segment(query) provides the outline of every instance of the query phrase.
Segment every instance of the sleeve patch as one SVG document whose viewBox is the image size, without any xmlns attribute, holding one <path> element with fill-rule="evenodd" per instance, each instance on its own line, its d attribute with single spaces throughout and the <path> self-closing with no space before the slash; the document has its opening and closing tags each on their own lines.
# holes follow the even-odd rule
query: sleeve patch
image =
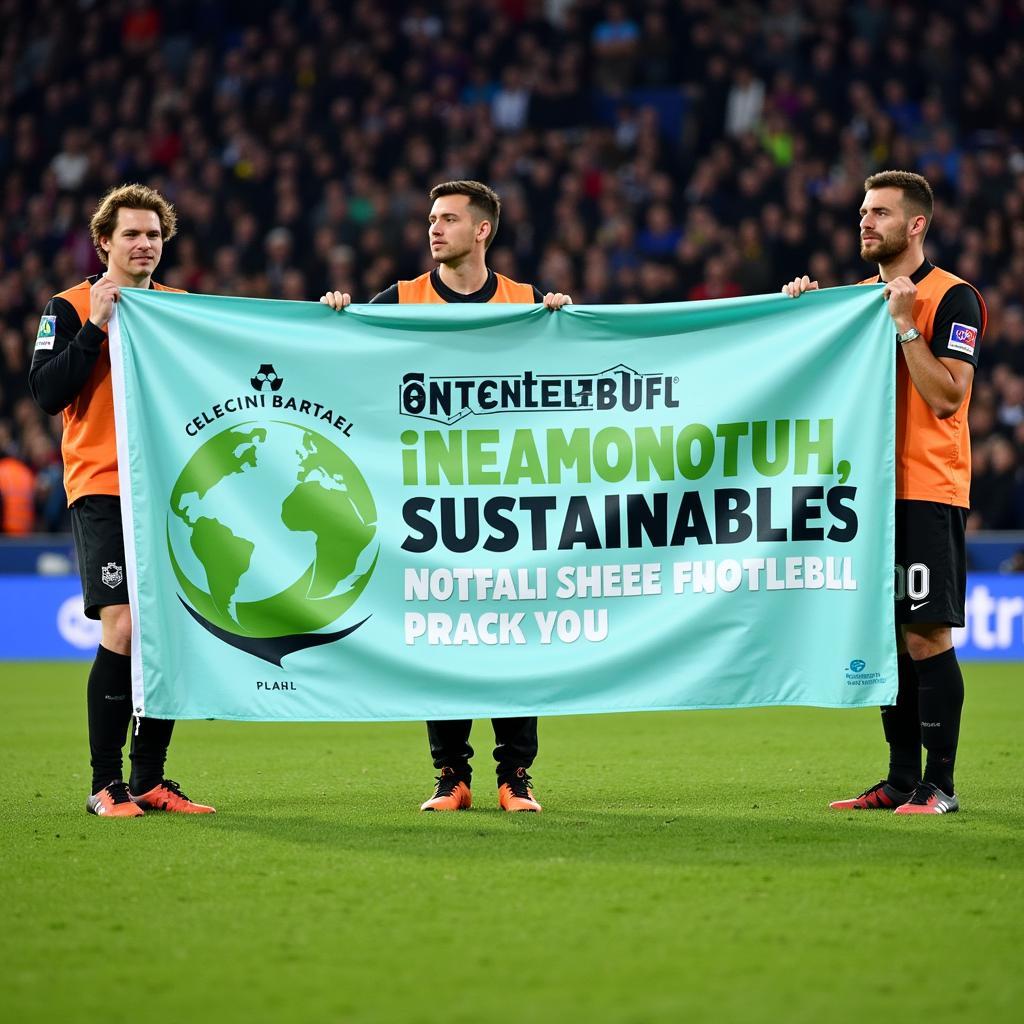
<svg viewBox="0 0 1024 1024">
<path fill-rule="evenodd" d="M 54 315 L 45 315 L 41 317 L 35 347 L 36 350 L 52 350 L 54 346 L 56 331 L 56 323 L 57 317 Z"/>
<path fill-rule="evenodd" d="M 954 322 L 951 327 L 950 335 L 948 341 L 948 349 L 974 356 L 977 341 L 978 331 L 976 327 Z"/>
</svg>

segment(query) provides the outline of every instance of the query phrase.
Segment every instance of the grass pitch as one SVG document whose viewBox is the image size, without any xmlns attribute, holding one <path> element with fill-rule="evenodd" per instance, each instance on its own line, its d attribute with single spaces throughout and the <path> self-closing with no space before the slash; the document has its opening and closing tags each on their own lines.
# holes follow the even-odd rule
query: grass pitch
<svg viewBox="0 0 1024 1024">
<path fill-rule="evenodd" d="M 1024 717 L 1024 670 L 1018 665 L 970 666 L 958 786 L 965 811 L 944 819 L 827 812 L 828 799 L 857 792 L 880 777 L 884 752 L 877 712 L 782 709 L 544 719 L 535 777 L 544 815 L 505 815 L 497 810 L 489 759 L 490 724 L 476 724 L 475 808 L 457 815 L 420 815 L 416 809 L 433 785 L 423 727 L 415 725 L 181 723 L 167 768 L 189 794 L 218 806 L 217 816 L 101 821 L 84 813 L 88 784 L 83 665 L 1 664 L 0 1005 L 7 1022 L 204 1022 L 646 1022 L 1015 1021 L 1024 996 L 1019 960 L 1024 938 L 1024 842 L 1019 743 Z"/>
</svg>

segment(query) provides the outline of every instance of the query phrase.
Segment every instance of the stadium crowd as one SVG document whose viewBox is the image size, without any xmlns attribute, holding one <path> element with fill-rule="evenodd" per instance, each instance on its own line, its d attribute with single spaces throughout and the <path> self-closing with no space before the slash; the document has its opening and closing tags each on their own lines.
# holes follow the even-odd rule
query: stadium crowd
<svg viewBox="0 0 1024 1024">
<path fill-rule="evenodd" d="M 990 310 L 970 412 L 973 453 L 971 529 L 1024 529 L 1024 5 L 1014 0 L 912 3 L 886 0 L 789 0 L 721 5 L 712 0 L 448 0 L 433 4 L 161 0 L 0 0 L 0 480 L 4 532 L 67 530 L 59 451 L 60 421 L 43 415 L 28 396 L 27 371 L 41 311 L 50 295 L 101 269 L 88 234 L 88 217 L 106 188 L 130 180 L 153 185 L 177 205 L 180 234 L 167 246 L 157 279 L 198 292 L 314 300 L 327 288 L 349 291 L 357 302 L 424 269 L 428 187 L 441 180 L 475 177 L 496 187 L 505 204 L 489 264 L 508 276 L 572 294 L 577 303 L 677 301 L 772 291 L 806 270 L 824 286 L 855 282 L 874 271 L 859 259 L 856 213 L 866 175 L 888 166 L 919 171 L 932 182 L 939 206 L 925 246 L 932 261 L 978 285 Z"/>
</svg>

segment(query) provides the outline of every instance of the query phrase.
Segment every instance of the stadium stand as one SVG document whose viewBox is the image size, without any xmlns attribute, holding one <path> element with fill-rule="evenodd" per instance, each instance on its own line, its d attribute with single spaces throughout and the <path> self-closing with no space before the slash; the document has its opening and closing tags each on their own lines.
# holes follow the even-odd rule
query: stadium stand
<svg viewBox="0 0 1024 1024">
<path fill-rule="evenodd" d="M 940 206 L 926 248 L 933 260 L 979 285 L 991 314 L 971 409 L 974 467 L 971 530 L 1024 528 L 1024 7 L 1000 0 L 909 2 L 818 0 L 720 5 L 710 0 L 605 3 L 582 0 L 448 0 L 437 4 L 198 2 L 0 0 L 0 474 L 5 530 L 23 530 L 26 481 L 34 492 L 34 532 L 66 531 L 59 457 L 59 419 L 47 419 L 27 396 L 27 364 L 41 309 L 50 295 L 101 269 L 84 225 L 104 189 L 131 179 L 150 183 L 177 203 L 181 233 L 165 255 L 159 278 L 170 285 L 200 292 L 313 300 L 329 286 L 364 301 L 396 279 L 422 273 L 428 187 L 439 180 L 470 176 L 493 184 L 506 204 L 490 263 L 503 274 L 566 291 L 585 303 L 674 301 L 769 291 L 808 268 L 824 286 L 862 279 L 854 215 L 866 175 L 885 166 L 918 170 L 932 181 Z"/>
</svg>

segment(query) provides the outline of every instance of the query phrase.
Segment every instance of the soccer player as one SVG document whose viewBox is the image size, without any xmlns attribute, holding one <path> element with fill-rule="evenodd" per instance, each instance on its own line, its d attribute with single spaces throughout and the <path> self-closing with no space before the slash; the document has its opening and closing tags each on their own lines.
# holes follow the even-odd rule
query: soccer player
<svg viewBox="0 0 1024 1024">
<path fill-rule="evenodd" d="M 517 283 L 486 267 L 486 252 L 497 232 L 501 200 L 491 188 L 478 182 L 462 180 L 438 184 L 431 190 L 428 235 L 431 254 L 438 266 L 411 281 L 400 281 L 374 296 L 372 303 L 541 303 L 554 311 L 571 302 L 570 296 L 560 293 L 541 294 L 533 285 Z M 494 750 L 500 808 L 510 812 L 539 812 L 543 809 L 534 796 L 528 771 L 537 755 L 538 742 L 536 717 L 492 719 L 496 745 Z M 427 722 L 428 739 L 434 767 L 440 771 L 433 795 L 421 805 L 421 811 L 454 811 L 471 807 L 471 720 Z M 328 292 L 319 301 L 340 310 L 351 302 L 348 293 Z"/>
<path fill-rule="evenodd" d="M 832 802 L 831 807 L 840 810 L 894 809 L 896 814 L 940 814 L 958 811 L 959 803 L 953 784 L 964 691 L 962 674 L 952 645 L 951 626 L 963 626 L 966 582 L 965 528 L 969 502 L 971 462 L 967 413 L 980 342 L 986 323 L 986 306 L 976 287 L 928 262 L 922 246 L 933 212 L 933 193 L 926 179 L 912 172 L 889 170 L 868 177 L 860 216 L 861 256 L 878 265 L 878 274 L 862 284 L 884 283 L 883 295 L 894 323 L 897 367 L 895 592 L 898 654 L 898 695 L 896 705 L 881 708 L 883 729 L 891 753 L 887 777 L 855 798 Z M 782 287 L 792 298 L 819 286 L 805 275 Z M 921 745 L 928 753 L 921 779 Z"/>
<path fill-rule="evenodd" d="M 174 291 L 152 281 L 165 242 L 177 232 L 174 207 L 158 192 L 136 183 L 109 190 L 93 214 L 90 225 L 93 243 L 106 270 L 51 298 L 43 311 L 29 374 L 30 389 L 37 403 L 50 415 L 63 414 L 62 449 L 66 488 L 87 616 L 101 621 L 101 641 L 88 679 L 87 698 L 92 785 L 85 809 L 103 817 L 136 817 L 151 809 L 193 814 L 214 812 L 214 808 L 192 802 L 163 772 L 174 721 L 145 718 L 136 719 L 131 748 L 131 775 L 127 785 L 122 779 L 122 752 L 132 717 L 131 658 L 132 625 L 124 570 L 125 566 L 107 326 L 124 286 Z"/>
</svg>

